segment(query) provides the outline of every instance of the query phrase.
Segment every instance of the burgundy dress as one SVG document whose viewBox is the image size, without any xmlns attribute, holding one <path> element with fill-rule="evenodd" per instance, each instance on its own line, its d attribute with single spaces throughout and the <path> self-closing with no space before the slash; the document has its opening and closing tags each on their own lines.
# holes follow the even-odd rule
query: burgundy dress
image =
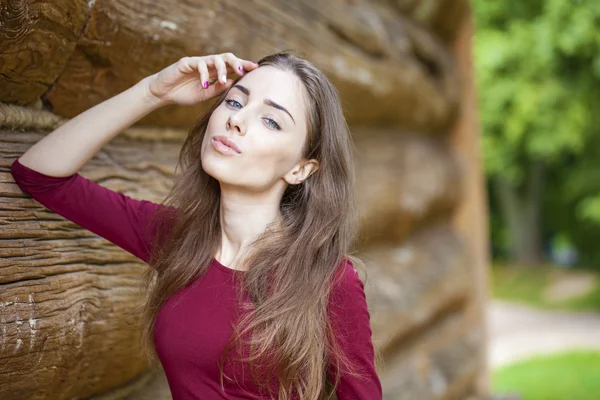
<svg viewBox="0 0 600 400">
<path fill-rule="evenodd" d="M 269 399 L 265 392 L 261 395 L 251 379 L 249 365 L 226 364 L 225 373 L 236 381 L 224 379 L 224 392 L 221 387 L 218 363 L 239 314 L 234 290 L 237 279 L 245 272 L 231 269 L 213 258 L 205 275 L 169 297 L 158 313 L 154 334 L 154 342 L 174 400 L 201 399 Z M 16 159 L 11 166 L 11 173 L 20 188 L 50 210 L 102 237 L 148 263 L 150 236 L 146 230 L 150 214 L 163 205 L 144 200 L 137 200 L 104 187 L 76 173 L 67 177 L 55 177 L 43 174 L 23 165 Z M 342 374 L 336 394 L 340 400 L 361 399 L 382 399 L 382 388 L 375 367 L 370 319 L 363 284 L 349 259 L 345 259 L 338 269 L 344 278 L 332 291 L 329 302 L 329 313 L 338 342 L 363 373 L 363 378 Z"/>
</svg>

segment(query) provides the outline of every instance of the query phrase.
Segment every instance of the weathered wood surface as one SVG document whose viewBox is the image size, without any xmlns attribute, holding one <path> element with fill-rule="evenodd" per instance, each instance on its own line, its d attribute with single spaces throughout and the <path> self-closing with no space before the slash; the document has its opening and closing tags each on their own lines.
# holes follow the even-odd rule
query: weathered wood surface
<svg viewBox="0 0 600 400">
<path fill-rule="evenodd" d="M 456 36 L 460 25 L 463 21 L 463 17 L 468 13 L 469 4 L 468 0 L 385 0 L 403 14 L 418 22 L 424 26 L 430 29 L 444 41 L 449 42 L 453 40 Z"/>
<path fill-rule="evenodd" d="M 3 2 L 7 12 L 0 15 L 0 37 L 3 53 L 0 68 L 0 101 L 23 104 L 33 102 L 41 96 L 48 107 L 61 116 L 72 117 L 129 87 L 143 78 L 188 55 L 201 55 L 231 51 L 241 57 L 255 60 L 276 50 L 293 49 L 322 67 L 341 93 L 344 108 L 350 123 L 386 123 L 420 132 L 445 133 L 450 126 L 459 97 L 456 74 L 450 54 L 431 34 L 383 2 L 329 0 L 325 2 L 316 0 L 248 2 L 229 0 L 214 2 L 197 0 L 183 3 L 171 0 L 159 4 L 149 0 L 62 1 L 52 5 L 39 0 Z M 201 104 L 193 107 L 166 107 L 145 117 L 139 124 L 188 127 L 207 106 Z"/>
<path fill-rule="evenodd" d="M 485 397 L 476 395 L 474 383 L 483 366 L 479 361 L 481 353 L 485 351 L 485 335 L 477 313 L 473 308 L 473 303 L 469 303 L 467 307 L 457 309 L 440 316 L 436 323 L 425 330 L 419 331 L 406 344 L 403 350 L 387 358 L 386 363 L 389 367 L 381 374 L 385 400 L 481 400 Z"/>
<path fill-rule="evenodd" d="M 440 141 L 390 130 L 356 128 L 352 130 L 357 151 L 357 194 L 361 217 L 362 238 L 361 247 L 372 246 L 396 245 L 418 226 L 440 216 L 448 215 L 460 200 L 462 173 L 458 163 L 453 154 Z"/>
<path fill-rule="evenodd" d="M 367 264 L 369 281 L 365 284 L 369 306 L 372 313 L 373 339 L 383 353 L 392 353 L 405 346 L 408 338 L 417 332 L 426 328 L 437 318 L 464 303 L 468 297 L 470 283 L 468 277 L 472 270 L 460 239 L 442 222 L 419 232 L 395 247 L 385 246 L 365 250 L 361 255 Z"/>
<path fill-rule="evenodd" d="M 138 375 L 147 367 L 139 353 L 138 307 L 142 304 L 141 275 L 146 266 L 131 255 L 77 225 L 46 209 L 28 196 L 23 194 L 13 181 L 9 171 L 10 163 L 29 146 L 40 139 L 41 135 L 1 131 L 0 136 L 0 248 L 0 320 L 2 327 L 0 393 L 2 399 L 46 399 L 49 393 L 56 393 L 60 399 L 85 398 L 120 385 Z M 140 199 L 160 200 L 168 189 L 168 181 L 162 168 L 174 159 L 180 147 L 159 142 L 132 143 L 128 146 L 122 140 L 110 143 L 82 169 L 82 174 L 110 188 Z"/>
<path fill-rule="evenodd" d="M 87 400 L 171 400 L 172 398 L 166 377 L 161 365 L 157 365 L 149 368 L 133 380 L 126 382 L 122 385 L 103 394 L 91 397 Z"/>
<path fill-rule="evenodd" d="M 472 289 L 474 293 L 474 303 L 478 310 L 479 324 L 487 329 L 485 318 L 491 296 L 489 270 L 490 256 L 489 214 L 482 154 L 481 133 L 478 115 L 477 96 L 472 46 L 475 32 L 473 17 L 467 13 L 454 41 L 452 48 L 457 60 L 457 65 L 461 75 L 462 94 L 460 112 L 456 123 L 450 136 L 451 151 L 460 159 L 463 166 L 463 199 L 453 213 L 453 228 L 465 239 L 474 267 L 472 278 Z M 482 352 L 480 356 L 482 367 L 477 378 L 477 392 L 481 398 L 491 391 L 491 370 L 487 352 Z"/>
<path fill-rule="evenodd" d="M 56 1 L 0 0 L 0 101 L 24 104 L 33 102 L 43 95 L 53 84 L 65 67 L 70 56 L 75 50 L 76 44 L 89 17 L 88 0 Z"/>
<path fill-rule="evenodd" d="M 483 367 L 481 354 L 485 351 L 484 327 L 481 322 L 472 287 L 475 265 L 467 254 L 465 244 L 446 223 L 441 222 L 418 231 L 396 247 L 371 248 L 361 253 L 362 259 L 366 262 L 369 276 L 365 287 L 371 318 L 374 344 L 382 353 L 385 362 L 378 368 L 384 389 L 384 399 L 421 400 L 463 399 L 474 393 L 475 378 Z"/>
</svg>

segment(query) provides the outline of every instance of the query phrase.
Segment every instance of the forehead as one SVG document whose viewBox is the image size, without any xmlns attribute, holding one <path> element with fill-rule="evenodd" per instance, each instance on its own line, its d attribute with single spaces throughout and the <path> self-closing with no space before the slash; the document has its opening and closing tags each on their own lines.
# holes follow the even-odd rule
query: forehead
<svg viewBox="0 0 600 400">
<path fill-rule="evenodd" d="M 297 121 L 300 117 L 305 115 L 305 107 L 304 103 L 305 99 L 303 83 L 300 80 L 294 73 L 271 66 L 262 66 L 248 73 L 239 80 L 238 83 L 250 90 L 250 97 L 255 98 L 261 101 L 266 98 L 273 101 L 289 110 Z M 232 89 L 237 92 L 237 89 Z"/>
</svg>

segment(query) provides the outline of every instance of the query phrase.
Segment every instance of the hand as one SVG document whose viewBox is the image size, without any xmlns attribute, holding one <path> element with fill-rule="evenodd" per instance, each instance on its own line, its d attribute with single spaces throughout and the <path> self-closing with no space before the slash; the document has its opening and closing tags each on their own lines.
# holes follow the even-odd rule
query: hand
<svg viewBox="0 0 600 400">
<path fill-rule="evenodd" d="M 192 105 L 209 99 L 228 89 L 234 80 L 226 78 L 230 71 L 242 76 L 245 71 L 249 72 L 257 68 L 258 64 L 237 57 L 231 53 L 223 53 L 223 54 L 204 56 L 184 57 L 161 71 L 144 79 L 144 83 L 147 87 L 147 94 L 155 101 L 164 104 Z"/>
</svg>

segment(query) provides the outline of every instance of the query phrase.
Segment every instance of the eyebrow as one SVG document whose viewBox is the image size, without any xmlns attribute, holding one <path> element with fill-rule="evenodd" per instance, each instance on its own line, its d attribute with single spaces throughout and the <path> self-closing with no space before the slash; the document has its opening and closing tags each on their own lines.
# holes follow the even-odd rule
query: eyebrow
<svg viewBox="0 0 600 400">
<path fill-rule="evenodd" d="M 295 120 L 287 109 L 269 99 L 264 99 L 264 104 L 268 105 L 283 111 L 287 113 L 295 124 Z M 236 88 L 241 91 L 246 95 L 249 96 L 251 91 L 247 88 L 239 84 L 237 84 L 232 88 Z"/>
</svg>

